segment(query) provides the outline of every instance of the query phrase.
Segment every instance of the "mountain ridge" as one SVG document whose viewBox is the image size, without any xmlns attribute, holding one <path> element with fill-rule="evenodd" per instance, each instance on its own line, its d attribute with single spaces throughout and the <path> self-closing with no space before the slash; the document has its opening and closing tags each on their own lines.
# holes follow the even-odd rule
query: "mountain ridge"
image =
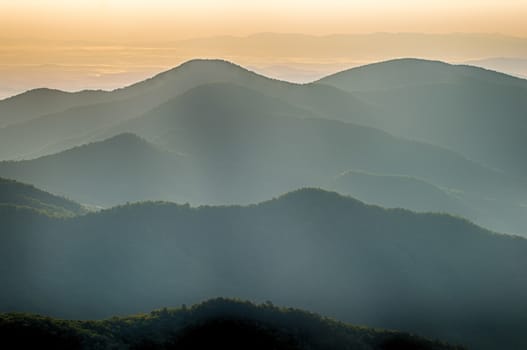
<svg viewBox="0 0 527 350">
<path fill-rule="evenodd" d="M 368 125 L 381 129 L 401 137 L 419 140 L 451 149 L 468 158 L 520 178 L 527 179 L 527 172 L 521 151 L 524 147 L 524 135 L 527 128 L 527 122 L 524 117 L 527 113 L 527 80 L 509 76 L 480 68 L 463 65 L 451 65 L 447 63 L 407 59 L 383 62 L 348 70 L 323 79 L 317 82 L 343 89 L 377 107 L 379 112 L 373 118 L 361 120 Z"/>
<path fill-rule="evenodd" d="M 269 80 L 281 82 L 291 85 L 307 85 L 319 83 L 328 78 L 333 78 L 338 75 L 352 71 L 358 71 L 371 68 L 383 64 L 410 61 L 424 63 L 422 62 L 437 64 L 441 64 L 452 67 L 467 68 L 482 72 L 487 72 L 502 76 L 508 80 L 521 82 L 522 87 L 527 79 L 495 70 L 464 63 L 457 64 L 449 63 L 439 60 L 435 60 L 423 58 L 406 57 L 387 60 L 383 60 L 345 69 L 335 72 L 309 83 L 297 83 L 266 76 L 256 72 L 255 71 L 229 60 L 217 58 L 197 58 L 188 60 L 174 67 L 156 74 L 143 80 L 125 86 L 110 90 L 92 89 L 72 91 L 67 91 L 54 88 L 41 87 L 33 88 L 19 94 L 0 100 L 2 102 L 37 93 L 49 93 L 69 95 L 86 94 L 86 93 L 97 94 L 120 92 L 129 88 L 134 88 L 139 87 L 142 83 L 152 82 L 159 79 L 168 77 L 173 74 L 177 74 L 178 71 L 189 68 L 193 65 L 208 63 L 215 64 L 221 64 L 225 67 L 240 69 L 259 77 L 263 77 Z"/>
<path fill-rule="evenodd" d="M 59 197 L 48 192 L 43 191 L 31 185 L 8 179 L 0 178 L 0 205 L 4 206 L 29 209 L 37 212 L 55 217 L 67 217 L 82 214 L 87 212 L 86 208 L 79 204 L 63 197 Z"/>
<path fill-rule="evenodd" d="M 414 58 L 400 58 L 390 60 L 372 63 L 334 73 L 313 82 L 325 84 L 330 82 L 332 86 L 343 84 L 345 79 L 349 79 L 351 75 L 355 75 L 355 79 L 359 79 L 355 87 L 347 87 L 341 86 L 344 90 L 349 91 L 375 89 L 386 89 L 405 86 L 405 82 L 391 83 L 384 80 L 382 86 L 370 86 L 366 88 L 364 85 L 368 86 L 368 79 L 379 79 L 373 74 L 386 74 L 381 69 L 393 70 L 393 76 L 383 76 L 385 78 L 410 79 L 406 84 L 417 85 L 423 83 L 416 79 L 424 79 L 428 83 L 448 82 L 453 81 L 460 75 L 483 81 L 492 83 L 513 84 L 518 87 L 527 88 L 527 80 L 504 73 L 480 67 L 464 64 L 452 64 L 437 60 L 433 60 Z M 444 71 L 443 67 L 451 71 L 446 75 L 438 70 Z"/>
<path fill-rule="evenodd" d="M 23 347 L 47 346 L 55 349 L 132 348 L 136 349 L 157 348 L 197 349 L 215 347 L 234 349 L 278 349 L 282 350 L 323 349 L 339 349 L 351 347 L 359 347 L 365 350 L 393 350 L 404 346 L 426 350 L 454 349 L 462 350 L 462 346 L 451 346 L 438 341 L 433 341 L 406 333 L 354 326 L 340 322 L 298 309 L 278 307 L 269 302 L 259 304 L 233 299 L 215 298 L 187 307 L 158 309 L 148 313 L 96 321 L 67 321 L 26 314 L 0 314 L 0 334 L 3 342 Z"/>
<path fill-rule="evenodd" d="M 157 195 L 163 198 L 164 186 L 170 186 L 165 181 L 171 176 L 182 173 L 181 165 L 185 158 L 179 153 L 165 151 L 134 134 L 128 133 L 122 133 L 107 139 L 72 148 L 61 152 L 32 160 L 0 162 L 0 173 L 5 176 L 32 183 L 46 190 L 61 194 L 65 194 L 83 203 L 100 206 L 114 205 L 131 200 L 140 200 L 133 195 L 141 192 L 142 199 L 149 194 L 155 199 Z M 156 182 L 157 191 L 144 193 L 144 185 L 152 181 Z M 182 180 L 180 184 L 184 184 L 186 180 Z"/>
<path fill-rule="evenodd" d="M 472 194 L 494 196 L 500 201 L 511 193 L 520 194 L 517 185 L 506 176 L 482 166 L 446 149 L 428 144 L 409 141 L 378 129 L 358 124 L 321 118 L 319 112 L 303 108 L 258 90 L 228 82 L 217 82 L 194 87 L 133 119 L 117 122 L 90 137 L 98 142 L 123 133 L 135 133 L 159 147 L 149 147 L 136 143 L 134 152 L 120 146 L 120 153 L 110 151 L 117 146 L 110 143 L 90 144 L 88 148 L 75 148 L 77 157 L 62 153 L 21 162 L 0 162 L 0 175 L 17 178 L 54 192 L 64 194 L 79 201 L 106 207 L 128 201 L 158 199 L 217 204 L 254 203 L 273 195 L 306 186 L 319 186 L 343 171 L 354 167 L 375 173 L 407 175 L 422 178 L 436 185 L 457 189 Z M 521 221 L 513 218 L 522 210 L 517 208 L 511 216 L 514 220 L 489 215 L 496 204 L 485 202 L 483 210 L 470 218 L 499 231 L 521 233 Z M 149 173 L 155 181 L 148 181 L 147 170 L 134 159 L 134 153 L 153 169 Z M 111 176 L 106 176 L 96 169 L 98 156 Z M 120 164 L 129 171 L 117 170 L 113 163 Z M 472 201 L 479 208 L 482 200 Z M 140 151 L 142 145 L 151 151 Z M 84 167 L 84 172 L 72 171 Z M 114 193 L 117 197 L 112 199 L 109 194 Z M 40 137 L 45 133 L 39 128 Z"/>
<path fill-rule="evenodd" d="M 477 226 L 466 220 L 447 215 L 415 213 L 399 209 L 385 209 L 319 189 L 303 189 L 256 205 L 200 207 L 169 203 L 135 203 L 62 220 L 37 216 L 31 212 L 0 212 L 3 228 L 0 238 L 0 281 L 6 287 L 0 290 L 0 310 L 32 311 L 62 318 L 98 318 L 138 312 L 166 305 L 190 304 L 216 296 L 235 297 L 254 300 L 271 300 L 279 304 L 309 309 L 352 323 L 412 332 L 482 349 L 523 348 L 525 325 L 525 293 L 527 285 L 522 273 L 527 266 L 527 239 L 516 236 L 498 234 Z"/>
</svg>

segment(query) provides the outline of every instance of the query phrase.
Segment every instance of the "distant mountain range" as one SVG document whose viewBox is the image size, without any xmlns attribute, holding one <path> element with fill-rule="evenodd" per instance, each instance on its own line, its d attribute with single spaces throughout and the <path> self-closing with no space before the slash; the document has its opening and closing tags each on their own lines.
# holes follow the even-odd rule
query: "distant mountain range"
<svg viewBox="0 0 527 350">
<path fill-rule="evenodd" d="M 475 60 L 471 60 L 464 62 L 467 64 L 482 67 L 504 73 L 519 77 L 524 79 L 527 78 L 527 58 L 507 57 L 492 57 L 490 58 L 481 59 Z"/>
<path fill-rule="evenodd" d="M 466 218 L 470 218 L 474 216 L 471 212 L 470 206 L 464 203 L 457 193 L 433 185 L 421 179 L 398 175 L 382 175 L 358 171 L 347 171 L 337 176 L 327 184 L 327 187 L 340 193 L 352 196 L 356 198 L 360 198 L 366 202 L 392 208 L 406 208 L 418 212 L 423 211 L 427 212 L 450 213 L 455 213 Z"/>
<path fill-rule="evenodd" d="M 0 162 L 0 175 L 30 183 L 89 205 L 110 206 L 130 201 L 158 199 L 201 204 L 253 203 L 304 186 L 327 186 L 337 175 L 350 170 L 378 174 L 392 181 L 396 177 L 417 178 L 448 194 L 452 200 L 434 207 L 434 195 L 415 182 L 414 194 L 420 193 L 422 199 L 411 203 L 403 201 L 387 188 L 373 196 L 364 185 L 358 198 L 385 206 L 399 206 L 418 211 L 440 210 L 465 217 L 496 231 L 524 234 L 527 226 L 527 172 L 524 168 L 524 116 L 527 112 L 527 81 L 469 66 L 455 66 L 439 62 L 410 59 L 402 59 L 355 68 L 309 84 L 299 85 L 266 78 L 225 61 L 213 60 L 194 60 L 142 82 L 113 92 L 89 91 L 70 93 L 39 89 L 0 102 L 0 152 L 0 158 L 18 160 Z"/>
<path fill-rule="evenodd" d="M 437 350 L 463 350 L 461 346 L 450 346 L 441 342 L 429 340 L 405 333 L 353 326 L 298 309 L 277 307 L 268 302 L 258 305 L 248 302 L 218 298 L 188 307 L 184 306 L 178 309 L 157 309 L 148 314 L 142 314 L 99 321 L 64 321 L 35 315 L 19 314 L 0 314 L 0 339 L 3 344 L 20 348 L 87 349 L 115 348 L 150 349 L 208 349 L 212 348 L 238 350 L 252 349 L 257 350 L 316 350 L 339 349 L 390 350 L 403 349 Z"/>
<path fill-rule="evenodd" d="M 303 186 L 325 186 L 335 175 L 352 168 L 385 174 L 404 174 L 383 177 L 384 189 L 369 189 L 372 184 L 358 183 L 355 176 L 352 185 L 362 186 L 362 191 L 352 193 L 366 201 L 390 207 L 395 205 L 418 211 L 438 210 L 464 216 L 490 227 L 506 228 L 512 232 L 522 232 L 521 207 L 510 215 L 519 219 L 501 224 L 496 219 L 507 217 L 495 210 L 497 206 L 515 208 L 502 198 L 483 203 L 483 194 L 496 193 L 508 186 L 501 186 L 500 175 L 448 151 L 425 144 L 398 139 L 379 130 L 341 122 L 318 119 L 301 118 L 302 111 L 239 87 L 227 85 L 199 87 L 140 118 L 119 126 L 123 130 L 141 132 L 157 144 L 152 144 L 130 133 L 120 134 L 104 141 L 92 143 L 35 160 L 0 162 L 0 175 L 35 184 L 47 190 L 67 196 L 88 204 L 107 207 L 130 201 L 154 199 L 203 204 L 252 203 L 264 200 L 270 194 L 276 195 Z M 389 181 L 401 176 L 423 178 L 446 187 L 444 191 L 456 192 L 457 200 L 450 195 L 451 200 L 434 207 L 435 194 L 424 191 L 417 181 L 400 188 L 401 183 Z M 249 113 L 243 110 L 243 103 L 233 104 L 237 96 L 252 106 L 271 105 L 265 112 Z M 412 192 L 422 199 L 412 204 L 403 201 L 410 198 Z M 351 193 L 343 187 L 328 187 L 347 193 Z M 204 98 L 210 103 L 206 106 L 198 104 Z M 212 96 L 223 96 L 217 103 L 212 100 Z M 455 168 L 456 172 L 451 174 L 446 169 Z M 173 118 L 172 111 L 181 111 Z M 375 190 L 379 191 L 375 199 L 373 194 Z M 464 189 L 456 191 L 447 188 Z"/>
<path fill-rule="evenodd" d="M 445 147 L 491 167 L 523 177 L 527 176 L 527 165 L 523 160 L 524 136 L 527 131 L 527 124 L 524 119 L 527 114 L 527 80 L 512 77 L 507 75 L 470 66 L 453 66 L 440 62 L 406 59 L 374 64 L 339 73 L 321 80 L 318 82 L 346 90 L 383 110 L 373 118 L 369 119 L 366 125 L 373 126 L 403 137 L 420 140 Z"/>
<path fill-rule="evenodd" d="M 200 85 L 220 82 L 240 85 L 286 101 L 301 108 L 315 112 L 320 118 L 335 119 L 376 127 L 403 137 L 415 139 L 445 147 L 491 167 L 522 177 L 527 175 L 521 152 L 524 147 L 525 124 L 523 120 L 527 112 L 527 81 L 491 71 L 469 66 L 454 66 L 439 62 L 410 59 L 402 59 L 359 67 L 324 78 L 313 84 L 297 85 L 268 79 L 226 62 L 195 60 L 143 82 L 111 92 L 83 92 L 70 94 L 42 89 L 26 93 L 0 102 L 0 125 L 17 124 L 0 130 L 1 148 L 0 156 L 4 159 L 42 155 L 56 152 L 93 139 L 110 125 L 139 116 L 166 101 Z M 338 91 L 328 85 L 348 92 Z"/>
<path fill-rule="evenodd" d="M 134 313 L 162 306 L 194 302 L 219 295 L 273 301 L 279 304 L 305 308 L 350 322 L 384 328 L 404 330 L 480 349 L 500 349 L 505 343 L 509 349 L 525 348 L 527 282 L 523 275 L 527 265 L 527 239 L 492 233 L 459 218 L 436 214 L 417 214 L 401 209 L 389 210 L 367 205 L 352 198 L 321 190 L 302 189 L 256 205 L 205 207 L 149 202 L 123 206 L 71 218 L 54 218 L 41 212 L 10 205 L 0 206 L 1 233 L 0 238 L 0 310 L 36 312 L 63 318 L 99 318 L 119 314 Z"/>
<path fill-rule="evenodd" d="M 147 42 L 135 37 L 128 38 L 126 42 L 112 40 L 108 38 L 94 41 L 84 40 L 47 40 L 36 38 L 11 38 L 3 35 L 0 39 L 4 48 L 10 52 L 10 56 L 5 58 L 0 80 L 0 98 L 38 86 L 61 88 L 69 91 L 87 88 L 117 88 L 148 77 L 162 70 L 196 57 L 227 57 L 262 74 L 290 81 L 309 82 L 335 72 L 357 66 L 398 57 L 417 57 L 425 59 L 437 59 L 454 63 L 461 63 L 470 60 L 471 64 L 520 76 L 525 72 L 525 64 L 520 60 L 527 58 L 527 39 L 493 33 L 386 33 L 311 35 L 287 33 L 258 33 L 247 36 L 217 36 L 184 40 L 171 40 L 167 38 Z M 86 48 L 94 48 L 96 52 L 86 52 Z M 38 63 L 33 59 L 38 54 Z M 506 58 L 497 60 L 497 55 Z"/>
<path fill-rule="evenodd" d="M 0 102 L 0 312 L 29 312 L 70 319 L 95 319 L 140 312 L 169 305 L 191 304 L 220 296 L 263 301 L 307 309 L 356 324 L 403 331 L 483 350 L 525 350 L 527 327 L 527 239 L 507 233 L 527 235 L 527 138 L 527 81 L 484 69 L 415 59 L 399 59 L 346 70 L 309 84 L 294 84 L 265 77 L 222 60 L 193 60 L 139 83 L 113 91 L 84 91 L 73 93 L 39 88 Z M 452 347 L 406 334 L 355 328 L 290 309 L 217 299 L 191 308 L 157 311 L 148 315 L 97 321 L 62 321 L 21 314 L 0 314 L 0 337 L 24 344 L 62 348 L 147 348 L 153 346 L 190 348 L 228 340 L 223 335 L 236 333 L 241 340 L 252 339 L 244 348 L 315 349 L 329 348 L 400 349 L 448 349 Z M 209 318 L 210 313 L 235 317 L 226 319 Z"/>
<path fill-rule="evenodd" d="M 120 90 L 103 93 L 95 103 L 87 103 L 59 111 L 54 111 L 44 108 L 41 115 L 27 115 L 25 121 L 0 130 L 0 145 L 6 145 L 0 149 L 0 158 L 6 159 L 23 158 L 30 158 L 57 152 L 91 140 L 100 140 L 107 128 L 120 122 L 138 117 L 165 102 L 200 85 L 218 83 L 230 83 L 253 89 L 273 97 L 280 97 L 290 103 L 320 110 L 330 109 L 335 113 L 349 114 L 349 109 L 353 108 L 358 116 L 366 115 L 368 107 L 360 101 L 339 90 L 329 86 L 303 87 L 299 85 L 273 80 L 248 71 L 231 63 L 218 60 L 193 60 L 169 71 L 160 74 L 153 78 Z M 0 117 L 9 113 L 10 107 L 17 99 L 26 96 L 23 94 L 0 102 Z M 76 94 L 93 94 L 87 91 Z M 50 93 L 47 89 L 42 93 Z"/>
</svg>

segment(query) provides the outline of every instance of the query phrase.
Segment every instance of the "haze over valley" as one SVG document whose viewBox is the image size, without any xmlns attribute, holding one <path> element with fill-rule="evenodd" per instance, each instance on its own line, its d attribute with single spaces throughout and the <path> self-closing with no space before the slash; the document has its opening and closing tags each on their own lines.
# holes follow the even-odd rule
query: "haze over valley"
<svg viewBox="0 0 527 350">
<path fill-rule="evenodd" d="M 316 1 L 284 0 L 104 1 L 22 0 L 0 3 L 0 349 L 196 349 L 317 350 L 527 350 L 527 137 L 527 4 L 511 0 L 441 0 Z"/>
</svg>

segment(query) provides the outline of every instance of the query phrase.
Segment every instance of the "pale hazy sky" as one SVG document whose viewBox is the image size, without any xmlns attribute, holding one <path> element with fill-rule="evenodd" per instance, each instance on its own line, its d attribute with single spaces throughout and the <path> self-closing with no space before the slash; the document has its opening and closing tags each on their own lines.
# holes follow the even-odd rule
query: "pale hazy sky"
<svg viewBox="0 0 527 350">
<path fill-rule="evenodd" d="M 409 56 L 455 61 L 474 60 L 503 56 L 526 59 L 525 40 L 515 41 L 514 37 L 527 38 L 527 0 L 273 0 L 0 0 L 0 98 L 35 87 L 46 86 L 70 90 L 89 88 L 113 88 L 136 81 L 195 57 L 218 57 L 228 59 L 278 77 L 303 81 L 346 67 L 392 57 Z M 371 46 L 361 38 L 342 43 L 335 39 L 321 39 L 316 43 L 294 37 L 280 39 L 264 37 L 242 41 L 245 36 L 261 32 L 298 33 L 320 36 L 332 34 L 391 33 L 499 33 L 503 36 L 466 37 L 454 39 L 437 37 L 428 44 L 426 39 L 371 37 Z M 236 36 L 241 40 L 219 39 L 215 41 L 183 43 L 183 39 L 214 36 Z M 348 48 L 342 52 L 335 49 L 344 45 Z"/>
<path fill-rule="evenodd" d="M 2 36 L 32 36 L 74 39 L 124 39 L 132 35 L 139 39 L 151 39 L 153 35 L 163 39 L 170 38 L 175 39 L 222 34 L 245 35 L 257 32 L 297 32 L 313 34 L 372 32 L 492 32 L 527 37 L 527 0 L 320 0 L 146 0 L 0 0 L 0 21 Z"/>
</svg>

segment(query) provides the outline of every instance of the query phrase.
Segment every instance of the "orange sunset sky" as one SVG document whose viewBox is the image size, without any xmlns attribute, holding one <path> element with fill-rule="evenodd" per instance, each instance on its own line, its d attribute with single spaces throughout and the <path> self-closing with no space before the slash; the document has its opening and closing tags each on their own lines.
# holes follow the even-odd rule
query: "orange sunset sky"
<svg viewBox="0 0 527 350">
<path fill-rule="evenodd" d="M 339 69 L 393 57 L 412 56 L 462 62 L 498 57 L 527 60 L 527 0 L 372 0 L 368 1 L 348 0 L 265 0 L 192 0 L 0 0 L 0 99 L 40 85 L 70 90 L 89 88 L 112 89 L 144 78 L 194 57 L 218 57 L 231 60 L 268 75 L 299 81 L 306 81 Z M 306 36 L 260 34 L 256 33 L 297 33 Z M 411 37 L 409 33 L 419 33 L 427 35 Z M 350 35 L 346 39 L 332 34 Z M 407 33 L 389 35 L 372 33 Z M 518 75 L 523 75 L 520 66 Z"/>
</svg>

